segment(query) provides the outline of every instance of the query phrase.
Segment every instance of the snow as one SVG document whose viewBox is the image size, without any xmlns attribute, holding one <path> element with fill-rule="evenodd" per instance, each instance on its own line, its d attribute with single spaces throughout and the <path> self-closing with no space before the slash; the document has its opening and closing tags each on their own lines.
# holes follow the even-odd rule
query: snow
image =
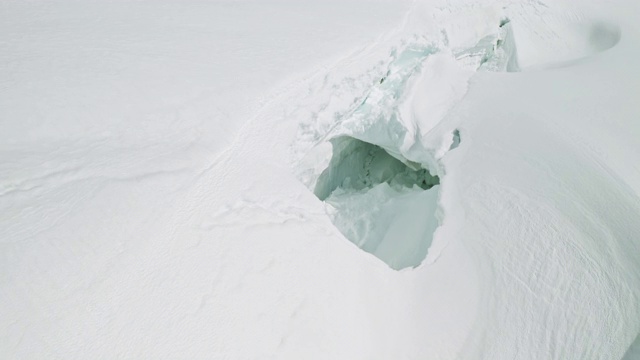
<svg viewBox="0 0 640 360">
<path fill-rule="evenodd" d="M 490 1 L 486 0 L 291 2 L 200 1 L 60 2 L 3 2 L 0 6 L 0 324 L 0 357 L 20 359 L 58 358 L 373 359 L 637 359 L 640 329 L 640 148 L 639 103 L 640 75 L 633 62 L 640 54 L 639 5 L 629 0 Z"/>
<path fill-rule="evenodd" d="M 438 225 L 436 220 L 438 177 L 430 175 L 426 169 L 413 169 L 393 157 L 380 147 L 351 138 L 344 137 L 333 140 L 334 154 L 328 168 L 320 175 L 314 191 L 320 200 L 324 200 L 329 206 L 328 210 L 335 225 L 348 239 L 362 249 L 375 255 L 394 269 L 400 269 L 411 266 L 418 266 L 426 256 L 434 232 Z"/>
</svg>

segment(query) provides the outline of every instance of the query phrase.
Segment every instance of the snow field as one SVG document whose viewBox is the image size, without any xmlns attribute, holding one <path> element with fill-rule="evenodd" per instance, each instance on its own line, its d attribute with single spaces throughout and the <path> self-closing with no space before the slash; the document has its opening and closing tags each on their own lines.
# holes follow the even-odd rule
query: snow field
<svg viewBox="0 0 640 360">
<path fill-rule="evenodd" d="M 637 115 L 640 74 L 629 59 L 639 58 L 638 5 L 629 1 L 541 2 L 437 1 L 355 3 L 249 4 L 238 2 L 184 3 L 2 3 L 0 27 L 0 110 L 3 140 L 0 146 L 0 324 L 0 358 L 424 359 L 635 359 L 640 328 L 640 224 L 640 178 Z"/>
</svg>

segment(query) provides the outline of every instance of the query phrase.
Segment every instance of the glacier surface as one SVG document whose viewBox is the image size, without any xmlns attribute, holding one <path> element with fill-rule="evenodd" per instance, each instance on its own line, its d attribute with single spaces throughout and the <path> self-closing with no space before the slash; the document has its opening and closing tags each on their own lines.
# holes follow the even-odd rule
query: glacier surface
<svg viewBox="0 0 640 360">
<path fill-rule="evenodd" d="M 0 6 L 0 343 L 2 359 L 142 359 L 612 359 L 640 359 L 640 180 L 639 71 L 633 62 L 640 54 L 640 5 L 630 0 L 570 0 L 295 1 L 63 1 L 5 1 Z"/>
</svg>

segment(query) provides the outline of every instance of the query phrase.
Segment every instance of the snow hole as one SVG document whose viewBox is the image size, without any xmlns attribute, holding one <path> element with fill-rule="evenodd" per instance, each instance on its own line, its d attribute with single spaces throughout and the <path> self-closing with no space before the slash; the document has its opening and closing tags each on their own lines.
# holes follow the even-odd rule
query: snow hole
<svg viewBox="0 0 640 360">
<path fill-rule="evenodd" d="M 314 192 L 318 198 L 327 204 L 329 214 L 333 222 L 346 238 L 363 250 L 374 255 L 396 270 L 417 266 L 425 259 L 435 231 L 439 224 L 436 214 L 440 179 L 418 164 L 408 161 L 402 161 L 392 156 L 382 147 L 347 136 L 332 139 L 333 155 L 328 167 L 322 173 L 318 179 Z"/>
</svg>

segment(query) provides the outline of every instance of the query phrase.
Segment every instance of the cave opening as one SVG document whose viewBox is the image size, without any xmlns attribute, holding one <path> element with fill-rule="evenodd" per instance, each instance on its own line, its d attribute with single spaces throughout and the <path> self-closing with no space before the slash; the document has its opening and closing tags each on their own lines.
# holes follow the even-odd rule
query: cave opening
<svg viewBox="0 0 640 360">
<path fill-rule="evenodd" d="M 436 215 L 440 179 L 419 164 L 406 160 L 402 161 L 392 155 L 382 147 L 352 137 L 344 136 L 332 140 L 333 154 L 328 167 L 321 173 L 314 190 L 315 195 L 327 204 L 327 209 L 333 222 L 346 238 L 365 251 L 371 253 L 394 269 L 400 269 L 417 266 L 425 259 L 435 231 L 439 224 Z"/>
</svg>

